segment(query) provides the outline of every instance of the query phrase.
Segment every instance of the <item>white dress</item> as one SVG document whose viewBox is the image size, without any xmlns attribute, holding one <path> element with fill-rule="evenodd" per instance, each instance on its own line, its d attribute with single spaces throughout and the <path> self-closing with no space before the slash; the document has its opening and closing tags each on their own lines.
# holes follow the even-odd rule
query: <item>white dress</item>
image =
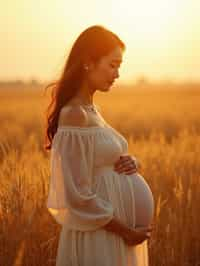
<svg viewBox="0 0 200 266">
<path fill-rule="evenodd" d="M 119 159 L 120 155 L 128 154 L 128 144 L 125 138 L 107 123 L 106 127 L 95 126 L 89 127 L 65 126 L 59 126 L 52 143 L 50 164 L 51 170 L 47 207 L 54 218 L 62 227 L 58 247 L 56 261 L 56 266 L 148 266 L 148 249 L 147 240 L 140 245 L 132 246 L 128 246 L 120 236 L 111 232 L 106 231 L 102 227 L 110 221 L 114 215 L 115 216 L 130 227 L 144 226 L 149 224 L 152 220 L 154 211 L 154 205 L 153 196 L 148 185 L 142 176 L 138 173 L 130 175 L 123 173 L 119 174 L 114 169 L 114 163 Z"/>
</svg>

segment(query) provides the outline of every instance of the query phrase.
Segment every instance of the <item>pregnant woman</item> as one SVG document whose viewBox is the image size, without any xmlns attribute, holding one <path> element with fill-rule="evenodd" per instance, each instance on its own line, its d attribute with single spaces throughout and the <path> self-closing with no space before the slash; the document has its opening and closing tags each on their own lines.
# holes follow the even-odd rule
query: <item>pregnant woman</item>
<svg viewBox="0 0 200 266">
<path fill-rule="evenodd" d="M 57 222 L 62 225 L 56 259 L 56 266 L 148 266 L 148 250 L 147 241 L 152 230 L 152 222 L 154 210 L 153 196 L 149 187 L 145 180 L 137 171 L 136 161 L 133 156 L 128 155 L 128 145 L 127 140 L 104 120 L 98 107 L 93 101 L 95 91 L 107 92 L 115 79 L 119 77 L 118 69 L 121 63 L 125 46 L 118 36 L 104 27 L 95 25 L 82 32 L 73 45 L 62 75 L 57 83 L 49 84 L 53 86 L 52 101 L 48 107 L 48 111 L 45 148 L 51 150 L 51 156 L 50 161 L 51 165 L 50 184 L 47 205 L 48 209 Z"/>
</svg>

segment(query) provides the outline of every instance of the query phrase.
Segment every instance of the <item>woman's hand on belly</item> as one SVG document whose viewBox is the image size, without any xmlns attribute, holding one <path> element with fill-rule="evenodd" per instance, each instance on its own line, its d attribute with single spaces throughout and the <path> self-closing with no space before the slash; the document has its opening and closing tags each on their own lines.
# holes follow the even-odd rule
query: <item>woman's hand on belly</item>
<svg viewBox="0 0 200 266">
<path fill-rule="evenodd" d="M 122 155 L 118 161 L 114 164 L 115 168 L 113 169 L 119 173 L 124 173 L 128 175 L 132 174 L 137 172 L 139 167 L 139 163 L 137 159 L 133 156 L 129 155 Z"/>
</svg>

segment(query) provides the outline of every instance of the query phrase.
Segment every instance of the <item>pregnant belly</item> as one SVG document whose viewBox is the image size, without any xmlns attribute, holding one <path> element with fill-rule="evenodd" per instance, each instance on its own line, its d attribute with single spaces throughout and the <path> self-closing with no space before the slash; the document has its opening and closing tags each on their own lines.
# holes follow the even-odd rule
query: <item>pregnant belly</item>
<svg viewBox="0 0 200 266">
<path fill-rule="evenodd" d="M 115 215 L 123 222 L 130 226 L 130 227 L 134 225 L 135 227 L 148 226 L 152 222 L 154 211 L 154 201 L 152 193 L 150 188 L 144 178 L 138 173 L 130 175 L 126 175 L 123 173 L 120 174 L 114 171 L 112 167 L 104 167 L 99 170 L 99 172 L 96 176 L 96 186 L 95 190 L 99 196 L 111 202 L 113 207 L 115 211 Z"/>
<path fill-rule="evenodd" d="M 154 212 L 154 202 L 153 195 L 149 186 L 145 180 L 140 174 L 136 173 L 131 175 L 130 174 L 131 181 L 133 185 L 134 192 L 135 206 L 136 226 L 136 227 L 149 225 L 152 221 Z"/>
</svg>

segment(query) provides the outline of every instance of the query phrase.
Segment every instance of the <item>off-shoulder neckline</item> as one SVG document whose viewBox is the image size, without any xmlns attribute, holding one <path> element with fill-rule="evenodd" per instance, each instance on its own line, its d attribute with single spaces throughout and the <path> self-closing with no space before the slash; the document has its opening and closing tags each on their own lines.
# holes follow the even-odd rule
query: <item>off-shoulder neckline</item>
<svg viewBox="0 0 200 266">
<path fill-rule="evenodd" d="M 88 131 L 94 131 L 99 130 L 110 129 L 110 126 L 107 125 L 103 127 L 101 126 L 93 126 L 85 127 L 75 126 L 65 125 L 61 125 L 63 126 L 58 126 L 57 131 L 73 130 Z"/>
</svg>

